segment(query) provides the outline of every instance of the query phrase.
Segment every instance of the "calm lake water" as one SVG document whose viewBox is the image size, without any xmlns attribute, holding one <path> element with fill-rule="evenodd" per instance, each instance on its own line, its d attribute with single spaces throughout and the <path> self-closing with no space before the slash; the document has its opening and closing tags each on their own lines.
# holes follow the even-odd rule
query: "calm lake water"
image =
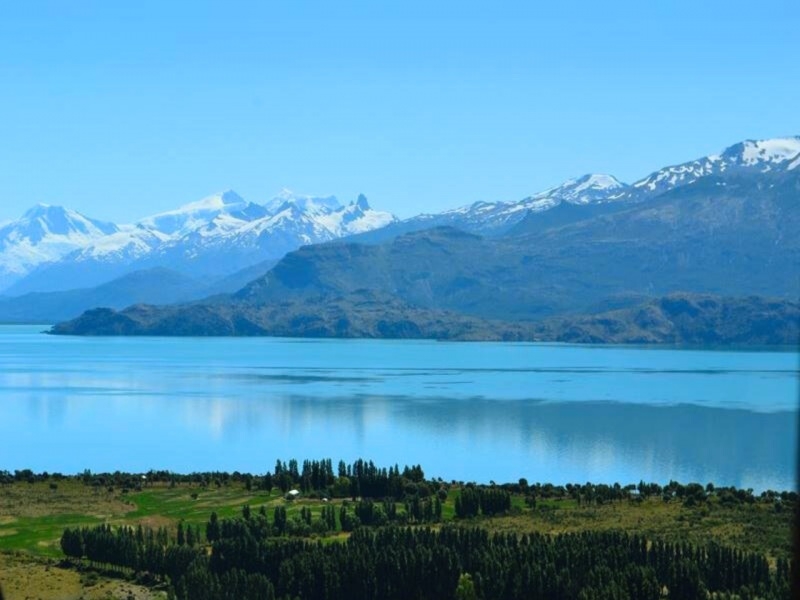
<svg viewBox="0 0 800 600">
<path fill-rule="evenodd" d="M 794 352 L 704 351 L 512 343 L 445 343 L 420 341 L 152 338 L 78 338 L 41 335 L 43 326 L 0 326 L 0 468 L 60 472 L 166 469 L 182 472 L 210 470 L 265 472 L 280 458 L 372 459 L 380 465 L 421 463 L 427 476 L 478 481 L 583 482 L 694 481 L 754 488 L 793 489 L 797 438 L 798 354 Z"/>
</svg>

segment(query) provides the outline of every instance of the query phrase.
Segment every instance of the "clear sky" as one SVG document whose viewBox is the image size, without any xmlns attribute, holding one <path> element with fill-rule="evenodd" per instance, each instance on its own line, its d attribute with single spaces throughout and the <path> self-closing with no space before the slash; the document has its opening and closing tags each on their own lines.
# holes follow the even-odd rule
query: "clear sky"
<svg viewBox="0 0 800 600">
<path fill-rule="evenodd" d="M 515 200 L 585 172 L 606 172 L 630 182 L 658 168 L 717 151 L 742 139 L 800 134 L 800 1 L 784 1 L 486 2 L 377 1 L 361 2 L 82 2 L 30 2 L 4 3 L 0 13 L 0 221 L 15 218 L 36 202 L 67 205 L 92 217 L 127 222 L 231 187 L 251 201 L 265 202 L 285 186 L 304 194 L 335 194 L 344 201 L 364 192 L 373 205 L 404 217 L 482 200 Z"/>
</svg>

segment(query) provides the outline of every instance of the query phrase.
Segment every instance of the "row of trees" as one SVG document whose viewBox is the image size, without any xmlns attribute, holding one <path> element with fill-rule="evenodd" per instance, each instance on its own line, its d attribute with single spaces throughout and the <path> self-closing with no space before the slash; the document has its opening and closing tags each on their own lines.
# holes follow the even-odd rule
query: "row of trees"
<svg viewBox="0 0 800 600">
<path fill-rule="evenodd" d="M 285 462 L 278 460 L 272 473 L 267 473 L 262 477 L 257 479 L 257 484 L 263 489 L 271 489 L 276 486 L 284 492 L 293 487 L 297 487 L 304 493 L 318 492 L 337 497 L 363 497 L 376 498 L 391 497 L 399 500 L 408 494 L 408 485 L 424 482 L 424 474 L 420 466 L 405 467 L 401 472 L 400 467 L 379 468 L 373 462 L 360 459 L 349 465 L 340 460 L 335 471 L 330 459 L 304 461 L 301 467 L 296 460 Z"/>
<path fill-rule="evenodd" d="M 398 503 L 388 498 L 379 503 L 366 498 L 354 503 L 344 502 L 337 508 L 331 504 L 323 505 L 319 515 L 315 516 L 309 506 L 301 506 L 299 513 L 289 517 L 285 506 L 274 506 L 271 518 L 263 505 L 255 514 L 248 505 L 243 506 L 241 518 L 219 520 L 217 512 L 212 513 L 205 527 L 205 537 L 208 542 L 246 536 L 255 540 L 283 536 L 306 537 L 312 533 L 323 534 L 339 531 L 352 531 L 362 526 L 382 526 L 390 524 L 412 524 L 435 523 L 442 521 L 442 502 L 436 497 L 425 499 L 413 498 L 402 505 L 404 511 L 398 511 Z M 178 523 L 177 544 L 193 546 L 199 538 L 199 528 Z"/>
<path fill-rule="evenodd" d="M 700 546 L 649 541 L 641 536 L 610 532 L 590 532 L 555 536 L 500 534 L 490 535 L 484 529 L 408 527 L 359 528 L 345 542 L 325 545 L 292 538 L 254 537 L 254 529 L 245 518 L 220 521 L 220 536 L 211 543 L 210 551 L 171 542 L 173 538 L 148 530 L 139 535 L 131 528 L 100 527 L 65 530 L 61 545 L 67 555 L 134 570 L 147 570 L 171 582 L 171 593 L 181 600 L 216 600 L 222 598 L 304 598 L 386 600 L 462 598 L 466 594 L 486 600 L 512 600 L 535 597 L 557 600 L 660 599 L 665 589 L 670 600 L 707 600 L 710 593 L 716 598 L 739 598 L 788 599 L 791 565 L 782 559 L 771 572 L 765 556 L 711 544 Z"/>
<path fill-rule="evenodd" d="M 455 501 L 455 513 L 458 518 L 467 518 L 476 516 L 480 513 L 487 516 L 490 516 L 506 512 L 511 509 L 511 495 L 505 490 L 494 488 L 475 487 L 470 485 L 462 489 Z"/>
<path fill-rule="evenodd" d="M 797 501 L 797 493 L 793 491 L 785 491 L 779 492 L 767 490 L 756 496 L 752 489 L 740 489 L 733 487 L 717 487 L 710 483 L 704 486 L 697 483 L 682 484 L 673 480 L 665 485 L 640 481 L 638 485 L 631 484 L 624 487 L 617 483 L 612 485 L 591 483 L 558 485 L 537 483 L 530 486 L 524 478 L 516 484 L 504 484 L 498 487 L 512 492 L 523 494 L 532 499 L 541 498 L 569 498 L 577 501 L 579 505 L 597 505 L 657 497 L 667 502 L 678 501 L 691 505 L 702 503 L 713 497 L 718 499 L 720 504 L 727 505 L 752 504 L 759 501 L 773 503 L 777 501 L 784 503 L 793 503 Z"/>
<path fill-rule="evenodd" d="M 178 544 L 166 535 L 166 529 L 161 528 L 157 532 L 151 529 L 146 530 L 121 527 L 114 529 L 109 525 L 101 525 L 91 528 L 68 528 L 63 532 L 60 543 L 65 556 L 78 559 L 85 558 L 95 565 L 116 567 L 137 572 L 145 571 L 176 580 L 186 573 L 189 565 L 199 556 L 205 554 L 202 548 Z"/>
<path fill-rule="evenodd" d="M 445 485 L 442 481 L 426 480 L 420 465 L 415 466 L 380 468 L 372 462 L 359 459 L 350 464 L 341 461 L 334 467 L 331 459 L 297 461 L 293 459 L 287 462 L 278 460 L 272 470 L 258 475 L 237 472 L 209 472 L 182 474 L 161 470 L 151 470 L 144 474 L 119 472 L 98 474 L 87 470 L 76 477 L 86 484 L 98 487 L 132 489 L 156 483 L 186 483 L 202 486 L 215 486 L 242 485 L 249 489 L 280 489 L 284 492 L 296 487 L 306 494 L 316 494 L 322 496 L 382 499 L 388 497 L 399 501 L 415 496 L 426 498 L 434 494 Z M 618 483 L 612 484 L 572 483 L 564 485 L 529 483 L 523 478 L 517 482 L 490 486 L 535 498 L 572 498 L 580 503 L 599 504 L 641 498 L 660 497 L 667 501 L 676 500 L 692 503 L 703 502 L 714 495 L 723 504 L 769 502 L 796 503 L 797 492 L 767 490 L 756 496 L 751 488 L 747 490 L 694 483 L 684 484 L 672 481 L 665 485 L 643 482 L 622 486 Z M 58 482 L 67 477 L 58 473 L 35 473 L 28 468 L 11 472 L 0 470 L 0 484 L 43 481 Z"/>
</svg>

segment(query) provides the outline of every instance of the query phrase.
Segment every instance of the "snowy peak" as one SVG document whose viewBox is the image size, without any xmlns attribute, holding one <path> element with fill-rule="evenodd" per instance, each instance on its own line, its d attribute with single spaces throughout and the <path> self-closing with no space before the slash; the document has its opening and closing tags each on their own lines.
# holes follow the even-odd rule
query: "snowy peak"
<svg viewBox="0 0 800 600">
<path fill-rule="evenodd" d="M 364 194 L 360 194 L 354 204 L 362 211 L 370 210 L 370 207 L 366 197 Z"/>
<path fill-rule="evenodd" d="M 54 206 L 43 203 L 37 203 L 29 209 L 23 214 L 22 219 L 32 220 L 35 219 L 45 217 L 51 212 L 58 213 L 65 213 L 67 210 L 60 206 Z"/>
<path fill-rule="evenodd" d="M 345 206 L 341 205 L 335 196 L 319 197 L 297 195 L 285 189 L 281 194 L 266 205 L 267 210 L 272 213 L 269 219 L 253 224 L 252 231 L 257 231 L 261 235 L 265 230 L 274 231 L 281 224 L 286 225 L 291 222 L 291 229 L 297 232 L 304 244 L 329 240 L 382 227 L 397 220 L 392 214 L 371 209 L 365 196 L 359 195 L 358 199 Z"/>
<path fill-rule="evenodd" d="M 223 206 L 227 206 L 233 204 L 240 204 L 245 202 L 242 197 L 238 195 L 234 190 L 228 190 L 218 195 L 219 199 Z"/>
<path fill-rule="evenodd" d="M 21 237 L 28 237 L 33 243 L 37 243 L 48 236 L 81 236 L 96 237 L 114 232 L 118 228 L 112 223 L 108 223 L 91 219 L 75 211 L 69 210 L 62 207 L 45 204 L 37 204 L 26 212 L 20 220 L 11 223 L 2 229 L 0 240 L 13 233 Z"/>
<path fill-rule="evenodd" d="M 375 210 L 371 208 L 365 195 L 360 194 L 356 200 L 334 212 L 329 227 L 340 236 L 350 235 L 364 232 L 383 227 L 398 220 L 390 213 Z"/>
<path fill-rule="evenodd" d="M 322 197 L 295 194 L 292 190 L 285 188 L 271 200 L 264 207 L 272 214 L 277 214 L 287 209 L 293 209 L 303 213 L 326 213 L 337 209 L 341 206 L 337 198 L 334 195 Z"/>
<path fill-rule="evenodd" d="M 614 194 L 626 188 L 628 186 L 611 175 L 603 174 L 587 174 L 578 178 L 569 180 L 557 187 L 546 190 L 532 197 L 532 200 L 540 201 L 547 198 L 555 204 L 562 202 L 566 202 L 574 204 L 588 204 L 594 202 L 606 200 Z"/>
<path fill-rule="evenodd" d="M 436 215 L 422 215 L 416 218 L 421 223 L 450 225 L 462 228 L 468 231 L 484 234 L 498 233 L 506 230 L 524 218 L 527 214 L 545 211 L 563 203 L 583 205 L 614 200 L 629 187 L 611 175 L 603 174 L 587 174 L 580 177 L 568 180 L 560 185 L 543 191 L 518 201 L 504 202 L 487 202 L 481 201 Z"/>
<path fill-rule="evenodd" d="M 38 204 L 26 212 L 20 219 L 6 224 L 0 228 L 0 288 L 4 287 L 22 276 L 41 263 L 54 261 L 101 238 L 112 235 L 118 231 L 117 225 L 88 218 L 77 212 L 58 206 Z"/>
<path fill-rule="evenodd" d="M 721 154 L 711 155 L 678 165 L 667 167 L 655 172 L 633 184 L 634 191 L 630 196 L 636 195 L 640 199 L 665 192 L 680 186 L 693 183 L 703 177 L 710 176 L 722 177 L 734 174 L 756 174 L 779 170 L 790 170 L 794 168 L 800 155 L 800 136 L 761 140 L 747 140 L 726 148 Z"/>
<path fill-rule="evenodd" d="M 588 174 L 575 180 L 573 186 L 574 191 L 592 190 L 603 191 L 620 189 L 627 186 L 615 177 L 608 174 Z"/>
<path fill-rule="evenodd" d="M 116 225 L 91 219 L 75 211 L 69 210 L 59 206 L 53 206 L 45 204 L 37 204 L 26 212 L 21 219 L 8 223 L 0 229 L 0 247 L 5 247 L 11 244 L 24 243 L 33 246 L 55 242 L 62 244 L 73 242 L 79 244 L 117 231 Z"/>
<path fill-rule="evenodd" d="M 206 225 L 219 215 L 247 211 L 248 203 L 232 190 L 227 190 L 207 197 L 200 200 L 183 205 L 177 209 L 158 214 L 141 220 L 139 224 L 144 227 L 163 233 L 170 236 L 182 235 Z"/>
<path fill-rule="evenodd" d="M 796 158 L 800 157 L 800 136 L 763 140 L 748 140 L 728 148 L 721 154 L 721 159 L 749 167 L 767 167 L 773 165 L 779 165 Z"/>
<path fill-rule="evenodd" d="M 228 210 L 245 204 L 244 199 L 232 190 L 226 190 L 206 197 L 202 199 L 185 204 L 176 209 L 161 214 L 194 213 L 202 211 L 219 211 Z"/>
</svg>

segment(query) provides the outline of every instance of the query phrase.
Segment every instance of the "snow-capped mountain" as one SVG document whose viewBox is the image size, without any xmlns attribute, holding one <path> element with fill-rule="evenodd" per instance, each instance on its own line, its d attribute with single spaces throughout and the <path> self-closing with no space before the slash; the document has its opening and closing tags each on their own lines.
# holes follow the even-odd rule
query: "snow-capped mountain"
<svg viewBox="0 0 800 600">
<path fill-rule="evenodd" d="M 177 209 L 158 214 L 141 220 L 138 224 L 144 228 L 160 232 L 169 236 L 178 237 L 185 235 L 205 225 L 221 215 L 250 215 L 254 218 L 268 214 L 265 208 L 245 201 L 235 191 L 229 190 L 182 206 Z"/>
<path fill-rule="evenodd" d="M 209 230 L 209 234 L 203 237 L 222 237 L 228 232 L 242 227 L 244 223 L 269 216 L 264 206 L 244 201 L 235 191 L 229 190 L 184 205 L 176 209 L 145 218 L 131 225 L 121 225 L 116 233 L 89 244 L 67 257 L 70 262 L 87 262 L 96 261 L 124 264 L 147 258 L 171 246 L 180 245 L 183 240 L 191 239 L 198 231 Z"/>
<path fill-rule="evenodd" d="M 747 140 L 726 148 L 722 153 L 704 157 L 685 163 L 661 169 L 634 183 L 626 192 L 614 197 L 614 199 L 642 199 L 663 193 L 677 187 L 693 183 L 706 176 L 727 177 L 731 176 L 761 174 L 791 170 L 800 165 L 800 136 L 764 140 Z"/>
<path fill-rule="evenodd" d="M 8 286 L 41 264 L 57 260 L 76 249 L 83 247 L 98 239 L 114 234 L 119 229 L 114 224 L 91 219 L 77 212 L 58 206 L 39 204 L 29 210 L 18 220 L 7 223 L 0 227 L 0 289 Z"/>
<path fill-rule="evenodd" d="M 340 204 L 338 200 L 335 196 L 320 197 L 305 195 L 299 195 L 284 187 L 273 199 L 265 204 L 266 210 L 271 214 L 275 214 L 280 211 L 283 206 L 288 203 L 297 206 L 302 210 L 314 213 L 335 210 L 339 208 Z"/>
<path fill-rule="evenodd" d="M 592 211 L 604 211 L 606 204 L 644 202 L 680 187 L 700 183 L 707 177 L 717 178 L 723 186 L 728 178 L 757 177 L 770 181 L 785 174 L 800 174 L 800 136 L 755 141 L 749 140 L 734 145 L 717 154 L 661 169 L 628 186 L 610 175 L 590 174 L 513 202 L 478 202 L 436 214 L 423 214 L 400 222 L 388 213 L 373 210 L 363 196 L 344 206 L 333 196 L 304 196 L 285 190 L 264 204 L 249 203 L 231 190 L 123 226 L 99 222 L 62 208 L 40 205 L 30 210 L 19 220 L 0 226 L 0 292 L 15 295 L 33 291 L 51 291 L 93 286 L 141 269 L 163 267 L 211 280 L 268 260 L 279 258 L 302 245 L 325 242 L 357 234 L 360 241 L 381 241 L 405 232 L 447 225 L 483 235 L 501 235 L 510 231 L 527 218 L 538 219 L 537 215 L 561 205 L 570 205 L 569 212 L 584 214 L 582 207 L 593 206 Z"/>
<path fill-rule="evenodd" d="M 479 202 L 435 214 L 423 214 L 394 224 L 384 229 L 373 231 L 362 237 L 363 241 L 379 242 L 395 235 L 437 226 L 451 226 L 482 235 L 500 235 L 510 230 L 528 216 L 549 210 L 564 203 L 579 206 L 618 202 L 635 202 L 648 200 L 673 189 L 694 183 L 707 176 L 723 178 L 733 176 L 759 175 L 763 176 L 800 169 L 800 136 L 756 141 L 748 140 L 729 147 L 721 153 L 661 169 L 630 185 L 621 182 L 609 174 L 588 174 L 517 201 Z"/>
<path fill-rule="evenodd" d="M 629 187 L 612 176 L 604 174 L 587 174 L 517 201 L 477 202 L 439 213 L 423 214 L 392 224 L 385 228 L 371 231 L 359 237 L 368 242 L 377 242 L 385 240 L 395 235 L 440 226 L 450 226 L 481 235 L 501 235 L 530 214 L 548 210 L 563 203 L 578 205 L 585 205 L 606 201 L 612 196 L 620 193 Z"/>
<path fill-rule="evenodd" d="M 135 270 L 159 267 L 167 267 L 194 276 L 212 277 L 223 276 L 269 259 L 277 259 L 302 245 L 322 242 L 384 226 L 394 221 L 395 217 L 389 213 L 373 210 L 363 196 L 343 207 L 334 196 L 320 198 L 296 195 L 286 189 L 265 205 L 249 202 L 229 190 L 128 225 L 101 224 L 94 226 L 100 233 L 89 237 L 85 234 L 70 245 L 60 245 L 59 252 L 41 253 L 41 260 L 24 262 L 5 283 L 6 293 L 16 295 L 34 291 L 52 291 L 97 285 Z M 22 249 L 38 240 L 33 231 L 11 238 Z M 51 226 L 43 235 L 46 248 L 56 244 L 55 229 Z M 3 228 L 22 230 L 26 217 Z M 13 258 L 15 249 L 0 254 Z M 82 217 L 88 223 L 98 223 Z"/>
<path fill-rule="evenodd" d="M 229 274 L 231 265 L 237 270 L 268 259 L 277 259 L 303 245 L 325 242 L 388 225 L 396 219 L 389 213 L 373 210 L 363 196 L 347 205 L 341 205 L 335 197 L 317 198 L 305 196 L 295 196 L 285 190 L 280 197 L 263 206 L 261 214 L 251 206 L 231 211 L 224 210 L 202 225 L 179 237 L 171 239 L 156 249 L 149 258 L 150 262 L 185 270 L 190 265 L 189 273 L 214 275 Z"/>
<path fill-rule="evenodd" d="M 473 222 L 475 227 L 487 231 L 501 231 L 516 223 L 528 214 L 548 210 L 562 203 L 582 205 L 605 201 L 611 196 L 625 190 L 628 186 L 609 174 L 587 174 L 578 178 L 569 180 L 560 185 L 515 202 L 479 202 L 471 205 L 442 213 L 443 216 L 451 216 Z"/>
<path fill-rule="evenodd" d="M 503 229 L 519 220 L 525 215 L 550 209 L 564 202 L 579 205 L 624 201 L 643 201 L 676 188 L 694 183 L 707 175 L 721 178 L 784 172 L 800 167 L 800 136 L 765 140 L 748 140 L 728 147 L 722 153 L 708 156 L 674 166 L 665 167 L 630 185 L 623 184 L 611 175 L 586 175 L 517 202 L 479 203 L 442 214 L 453 214 L 474 215 L 483 226 Z"/>
<path fill-rule="evenodd" d="M 260 231 L 274 229 L 277 223 L 305 222 L 313 227 L 319 237 L 333 239 L 367 231 L 388 225 L 396 220 L 390 213 L 373 210 L 362 193 L 356 200 L 344 206 L 339 203 L 335 196 L 320 198 L 293 195 L 289 190 L 285 190 L 266 207 L 272 216 L 267 222 L 256 225 L 252 229 Z M 310 240 L 306 243 L 314 243 Z"/>
</svg>

